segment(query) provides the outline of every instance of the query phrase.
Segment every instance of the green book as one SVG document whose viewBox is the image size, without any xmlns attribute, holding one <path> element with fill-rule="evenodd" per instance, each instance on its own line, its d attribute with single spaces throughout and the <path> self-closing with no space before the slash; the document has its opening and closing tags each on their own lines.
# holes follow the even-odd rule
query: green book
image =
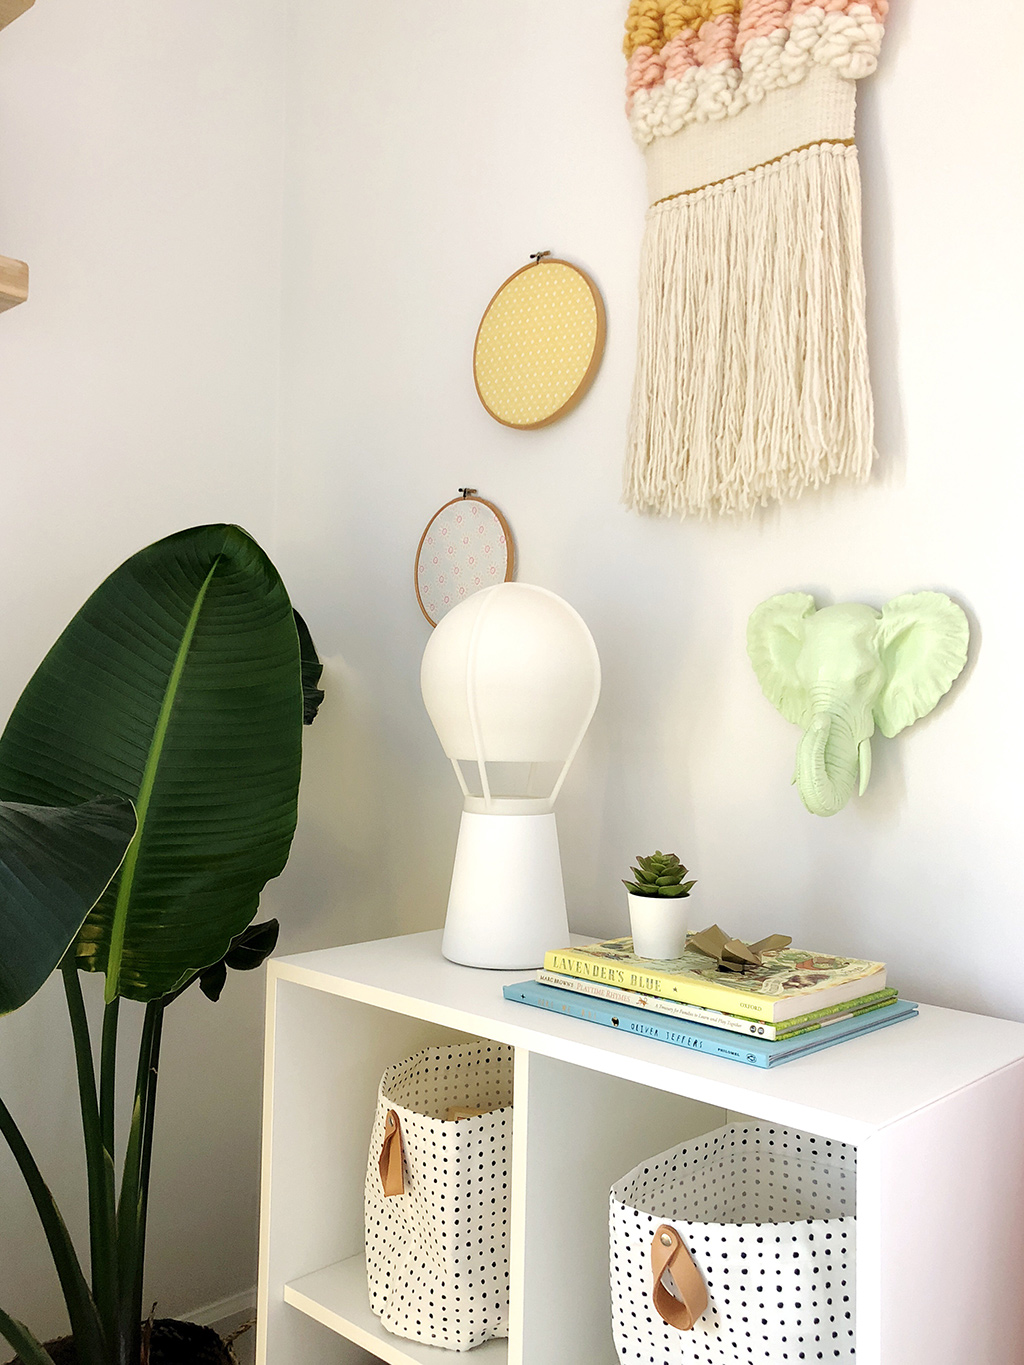
<svg viewBox="0 0 1024 1365">
<path fill-rule="evenodd" d="M 542 970 L 535 976 L 538 983 L 622 1005 L 646 1010 L 744 1035 L 774 1040 L 786 1038 L 895 1002 L 899 995 L 895 988 L 876 990 L 847 1002 L 819 1008 L 779 1024 L 749 1018 L 640 992 L 594 980 Z"/>
<path fill-rule="evenodd" d="M 630 937 L 547 952 L 543 967 L 548 971 L 777 1025 L 885 989 L 887 982 L 883 963 L 787 948 L 764 954 L 762 965 L 736 973 L 719 970 L 716 962 L 689 946 L 679 958 L 661 961 L 634 956 Z"/>
</svg>

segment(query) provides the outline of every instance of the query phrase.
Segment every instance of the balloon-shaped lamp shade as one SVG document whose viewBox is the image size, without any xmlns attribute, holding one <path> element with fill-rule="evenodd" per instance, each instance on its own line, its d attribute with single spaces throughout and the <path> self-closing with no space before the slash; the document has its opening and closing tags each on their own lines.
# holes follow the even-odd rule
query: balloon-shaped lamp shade
<svg viewBox="0 0 1024 1365">
<path fill-rule="evenodd" d="M 452 961 L 479 967 L 516 969 L 542 966 L 545 950 L 568 943 L 568 929 L 553 805 L 596 708 L 600 690 L 600 663 L 592 637 L 584 621 L 568 603 L 545 589 L 521 583 L 503 583 L 478 592 L 445 615 L 430 637 L 422 660 L 421 685 L 425 706 L 462 789 L 464 804 L 441 951 Z"/>
</svg>

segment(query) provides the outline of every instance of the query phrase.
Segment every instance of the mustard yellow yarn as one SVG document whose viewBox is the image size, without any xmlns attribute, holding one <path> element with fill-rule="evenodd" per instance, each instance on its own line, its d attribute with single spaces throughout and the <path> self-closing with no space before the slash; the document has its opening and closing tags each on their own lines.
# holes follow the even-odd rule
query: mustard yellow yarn
<svg viewBox="0 0 1024 1365">
<path fill-rule="evenodd" d="M 659 0 L 631 0 L 626 22 L 626 33 L 623 45 L 623 50 L 628 59 L 639 46 L 649 46 L 658 51 L 663 44 L 662 9 Z"/>
<path fill-rule="evenodd" d="M 680 32 L 686 29 L 697 31 L 705 21 L 725 15 L 737 14 L 742 10 L 743 0 L 631 0 L 626 22 L 626 33 L 622 49 L 628 59 L 640 46 L 647 46 L 656 52 Z"/>
</svg>

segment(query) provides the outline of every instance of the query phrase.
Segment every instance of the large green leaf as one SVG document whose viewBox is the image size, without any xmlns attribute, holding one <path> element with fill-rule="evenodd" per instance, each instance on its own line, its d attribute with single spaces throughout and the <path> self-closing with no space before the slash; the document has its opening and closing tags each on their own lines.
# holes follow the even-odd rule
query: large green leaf
<svg viewBox="0 0 1024 1365">
<path fill-rule="evenodd" d="M 218 1001 L 227 979 L 228 969 L 246 971 L 257 970 L 277 946 L 280 925 L 276 918 L 260 924 L 250 924 L 232 943 L 224 959 L 205 969 L 200 975 L 200 989 L 213 1002 Z"/>
<path fill-rule="evenodd" d="M 36 993 L 61 960 L 85 920 L 119 868 L 136 828 L 135 814 L 129 801 L 102 797 L 72 808 L 0 803 L 0 1015 L 14 1011 Z"/>
<path fill-rule="evenodd" d="M 42 1345 L 23 1323 L 0 1310 L 0 1332 L 17 1352 L 22 1365 L 54 1365 L 52 1358 Z"/>
<path fill-rule="evenodd" d="M 323 672 L 323 668 L 307 625 L 299 612 L 295 610 L 294 615 L 299 641 L 304 704 L 303 723 L 310 726 L 315 719 L 325 695 L 319 684 Z"/>
<path fill-rule="evenodd" d="M 27 686 L 0 741 L 0 799 L 64 805 L 104 793 L 130 798 L 137 808 L 139 827 L 119 874 L 82 926 L 75 948 L 80 967 L 107 972 L 106 997 L 124 996 L 145 1002 L 172 992 L 196 972 L 220 960 L 255 913 L 262 887 L 284 867 L 295 825 L 303 708 L 298 636 L 289 599 L 279 575 L 258 545 L 238 527 L 219 525 L 182 531 L 134 555 L 101 585 L 68 626 Z"/>
</svg>

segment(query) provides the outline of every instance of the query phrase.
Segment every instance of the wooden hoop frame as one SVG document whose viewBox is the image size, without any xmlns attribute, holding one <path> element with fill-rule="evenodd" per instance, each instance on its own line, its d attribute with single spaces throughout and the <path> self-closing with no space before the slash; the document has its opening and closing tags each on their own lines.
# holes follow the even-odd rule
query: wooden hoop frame
<svg viewBox="0 0 1024 1365">
<path fill-rule="evenodd" d="M 515 430 L 535 430 L 551 424 L 565 416 L 581 401 L 593 383 L 603 357 L 607 329 L 605 308 L 601 294 L 592 278 L 583 269 L 561 258 L 545 257 L 538 260 L 532 260 L 505 280 L 489 301 L 477 330 L 473 354 L 473 369 L 474 385 L 482 405 L 491 417 L 503 425 Z M 510 422 L 498 415 L 485 401 L 477 379 L 476 357 L 481 332 L 492 307 L 504 290 L 523 273 L 547 265 L 562 265 L 572 270 L 580 276 L 588 286 L 596 307 L 596 331 L 594 348 L 589 365 L 577 387 L 563 405 L 549 416 L 532 423 L 518 423 Z"/>
<path fill-rule="evenodd" d="M 494 514 L 501 527 L 506 543 L 506 573 L 503 582 L 510 582 L 514 577 L 516 565 L 516 548 L 511 529 L 507 520 L 501 512 L 493 503 L 473 493 L 469 495 L 461 495 L 446 502 L 429 519 L 419 540 L 414 563 L 414 585 L 417 602 L 422 614 L 433 629 L 438 623 L 428 613 L 421 597 L 419 586 L 419 566 L 422 549 L 427 535 L 432 525 L 445 510 L 457 503 L 473 502 L 481 504 Z"/>
</svg>

